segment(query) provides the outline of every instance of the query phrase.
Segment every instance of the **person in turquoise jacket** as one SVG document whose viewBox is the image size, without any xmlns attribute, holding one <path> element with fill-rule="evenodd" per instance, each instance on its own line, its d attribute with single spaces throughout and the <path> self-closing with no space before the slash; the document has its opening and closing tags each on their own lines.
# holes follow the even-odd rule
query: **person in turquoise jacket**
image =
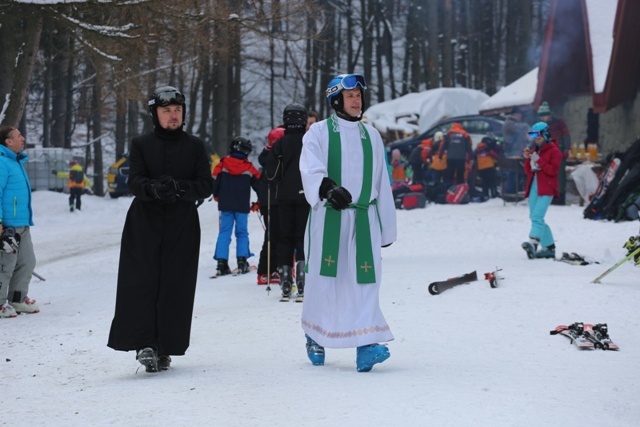
<svg viewBox="0 0 640 427">
<path fill-rule="evenodd" d="M 0 253 L 0 318 L 10 318 L 15 317 L 20 313 L 38 313 L 39 309 L 34 300 L 28 297 L 29 284 L 35 267 L 36 261 L 29 228 L 33 225 L 33 213 L 31 205 L 31 187 L 25 167 L 28 158 L 24 152 L 25 139 L 17 128 L 3 125 L 0 129 L 0 233 L 2 241 L 2 249 Z"/>
</svg>

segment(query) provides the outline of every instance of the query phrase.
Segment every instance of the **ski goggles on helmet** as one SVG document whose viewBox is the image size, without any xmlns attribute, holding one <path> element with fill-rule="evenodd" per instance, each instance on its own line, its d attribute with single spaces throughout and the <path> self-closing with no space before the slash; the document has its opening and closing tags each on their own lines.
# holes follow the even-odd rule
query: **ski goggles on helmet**
<svg viewBox="0 0 640 427">
<path fill-rule="evenodd" d="M 359 74 L 346 74 L 335 77 L 331 82 L 329 86 L 326 90 L 326 96 L 329 97 L 333 94 L 341 92 L 343 90 L 349 90 L 354 89 L 359 86 L 363 89 L 367 88 L 365 79 L 363 75 Z"/>
<path fill-rule="evenodd" d="M 541 132 L 537 131 L 531 131 L 527 133 L 529 139 L 535 139 L 542 136 Z"/>
<path fill-rule="evenodd" d="M 149 100 L 148 106 L 156 105 L 160 107 L 166 107 L 170 105 L 185 105 L 185 96 L 180 92 L 176 90 L 167 90 L 155 94 L 153 98 Z"/>
</svg>

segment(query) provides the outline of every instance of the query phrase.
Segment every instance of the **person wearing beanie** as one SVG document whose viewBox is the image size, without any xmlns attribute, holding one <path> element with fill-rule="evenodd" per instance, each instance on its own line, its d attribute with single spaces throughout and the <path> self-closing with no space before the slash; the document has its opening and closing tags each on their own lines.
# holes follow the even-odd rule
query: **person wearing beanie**
<svg viewBox="0 0 640 427">
<path fill-rule="evenodd" d="M 551 139 L 555 140 L 563 155 L 562 162 L 559 173 L 559 195 L 552 203 L 555 205 L 564 205 L 566 201 L 566 159 L 568 158 L 571 147 L 571 139 L 569 130 L 564 120 L 552 114 L 548 102 L 543 101 L 538 109 L 537 113 L 541 121 L 547 123 L 551 137 Z"/>
<path fill-rule="evenodd" d="M 307 109 L 302 105 L 295 102 L 286 106 L 283 112 L 284 136 L 275 142 L 267 159 L 267 180 L 276 183 L 276 194 L 279 216 L 279 226 L 277 248 L 277 268 L 283 300 L 290 299 L 293 287 L 294 266 L 293 261 L 295 256 L 296 301 L 301 302 L 304 296 L 305 280 L 304 264 L 305 260 L 304 234 L 309 213 L 309 205 L 306 200 L 301 178 L 299 167 L 303 136 L 306 131 L 309 115 Z"/>
<path fill-rule="evenodd" d="M 305 235 L 306 261 L 305 296 L 301 319 L 302 328 L 305 334 L 307 355 L 313 365 L 324 365 L 326 348 L 356 348 L 356 371 L 367 372 L 391 356 L 388 347 L 381 343 L 393 340 L 393 334 L 380 308 L 379 293 L 382 280 L 382 248 L 391 245 L 397 238 L 396 212 L 388 173 L 386 152 L 379 132 L 371 125 L 361 122 L 366 84 L 364 76 L 359 74 L 342 74 L 330 79 L 325 92 L 328 102 L 335 112 L 327 119 L 313 124 L 303 138 L 303 144 L 299 167 L 305 196 L 311 208 Z"/>
<path fill-rule="evenodd" d="M 147 105 L 155 128 L 152 132 L 132 138 L 130 152 L 130 171 L 127 184 L 134 198 L 128 211 L 122 234 L 117 283 L 116 305 L 107 345 L 117 351 L 136 351 L 136 360 L 145 367 L 147 372 L 155 372 L 169 369 L 172 356 L 184 355 L 189 346 L 191 325 L 198 269 L 201 230 L 196 202 L 211 195 L 212 188 L 209 159 L 202 140 L 183 131 L 186 106 L 185 98 L 181 91 L 170 85 L 156 88 Z"/>
</svg>

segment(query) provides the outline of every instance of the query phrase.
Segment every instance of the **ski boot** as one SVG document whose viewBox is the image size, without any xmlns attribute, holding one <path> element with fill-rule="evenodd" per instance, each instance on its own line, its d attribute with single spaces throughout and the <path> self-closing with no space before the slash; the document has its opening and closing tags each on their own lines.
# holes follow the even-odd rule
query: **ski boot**
<svg viewBox="0 0 640 427">
<path fill-rule="evenodd" d="M 162 355 L 158 356 L 157 361 L 158 369 L 161 371 L 165 371 L 169 369 L 171 362 L 172 361 L 170 356 L 166 355 Z"/>
<path fill-rule="evenodd" d="M 541 248 L 540 250 L 535 253 L 535 257 L 538 258 L 542 259 L 549 258 L 555 258 L 555 246 L 554 244 L 550 245 L 551 246 Z"/>
<path fill-rule="evenodd" d="M 640 236 L 631 236 L 628 240 L 623 246 L 623 248 L 627 249 L 627 255 L 630 255 L 640 247 Z M 640 253 L 634 256 L 634 265 L 638 266 L 639 264 L 640 266 Z"/>
<path fill-rule="evenodd" d="M 292 276 L 291 266 L 285 266 L 287 265 L 279 267 L 280 283 L 282 294 L 280 301 L 285 302 L 289 301 L 292 289 L 292 285 L 293 281 Z"/>
<path fill-rule="evenodd" d="M 305 261 L 296 261 L 296 285 L 297 291 L 296 298 L 295 302 L 303 302 L 304 295 L 305 277 L 304 266 L 305 268 Z"/>
<path fill-rule="evenodd" d="M 237 260 L 238 274 L 245 274 L 249 272 L 250 268 L 247 260 L 246 257 L 237 257 Z"/>
<path fill-rule="evenodd" d="M 368 345 L 357 347 L 357 358 L 356 363 L 358 372 L 369 372 L 375 364 L 384 362 L 386 360 L 390 357 L 390 352 L 386 346 L 375 343 L 375 344 Z"/>
<path fill-rule="evenodd" d="M 307 335 L 305 333 L 306 341 L 307 339 L 306 346 L 307 354 L 309 359 L 314 366 L 320 366 L 324 365 L 325 355 L 325 349 L 313 340 Z"/>
<path fill-rule="evenodd" d="M 158 360 L 156 352 L 153 348 L 149 347 L 137 350 L 136 359 L 141 365 L 145 366 L 145 370 L 150 373 L 158 372 Z"/>
<path fill-rule="evenodd" d="M 217 265 L 216 276 L 222 276 L 231 274 L 231 271 L 228 265 L 228 261 L 225 259 L 220 259 L 217 261 Z"/>
<path fill-rule="evenodd" d="M 521 246 L 525 251 L 527 254 L 528 259 L 532 259 L 536 258 L 536 252 L 538 247 L 539 241 L 538 239 L 531 237 L 530 236 L 530 240 L 527 242 L 523 242 Z"/>
</svg>

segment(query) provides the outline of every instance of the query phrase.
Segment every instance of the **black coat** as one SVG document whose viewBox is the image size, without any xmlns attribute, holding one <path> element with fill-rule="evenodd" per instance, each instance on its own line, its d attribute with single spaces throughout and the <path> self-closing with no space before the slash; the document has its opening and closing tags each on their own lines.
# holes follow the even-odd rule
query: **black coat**
<svg viewBox="0 0 640 427">
<path fill-rule="evenodd" d="M 183 355 L 188 348 L 197 275 L 200 243 L 200 225 L 196 201 L 210 196 L 212 186 L 209 161 L 202 140 L 182 132 L 170 134 L 157 132 L 133 138 L 130 153 L 130 171 L 128 185 L 134 197 L 128 212 L 122 234 L 115 313 L 107 345 L 113 349 L 126 351 L 149 347 L 155 347 L 160 355 Z M 184 193 L 176 202 L 168 203 L 155 199 L 149 191 L 149 180 L 158 178 L 166 174 L 175 179 Z"/>
<path fill-rule="evenodd" d="M 299 164 L 302 147 L 302 139 L 304 135 L 304 129 L 300 130 L 295 130 L 285 129 L 285 136 L 274 143 L 268 156 L 266 165 L 267 177 L 270 181 L 277 182 L 277 200 L 302 201 L 306 201 L 305 197 L 299 168 Z"/>
</svg>

